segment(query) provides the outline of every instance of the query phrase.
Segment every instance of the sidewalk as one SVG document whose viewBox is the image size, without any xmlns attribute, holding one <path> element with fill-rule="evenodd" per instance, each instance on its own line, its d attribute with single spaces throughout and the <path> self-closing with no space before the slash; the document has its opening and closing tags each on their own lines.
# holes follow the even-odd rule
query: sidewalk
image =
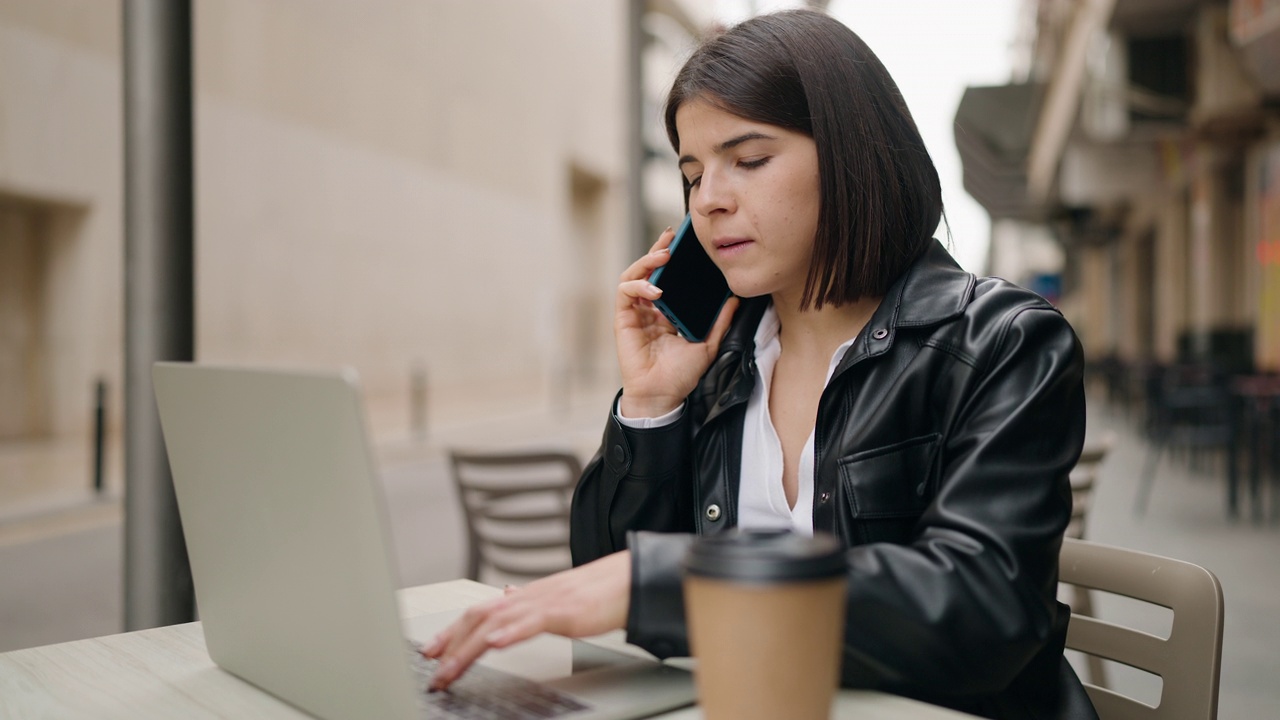
<svg viewBox="0 0 1280 720">
<path fill-rule="evenodd" d="M 1160 465 L 1147 512 L 1139 517 L 1131 511 L 1148 446 L 1127 421 L 1096 400 L 1090 404 L 1089 438 L 1114 433 L 1116 445 L 1101 469 L 1095 504 L 1088 520 L 1086 538 L 1192 561 L 1211 569 L 1222 581 L 1226 603 L 1220 711 L 1222 719 L 1273 717 L 1280 698 L 1280 564 L 1273 559 L 1280 546 L 1280 525 L 1226 520 L 1224 482 L 1207 471 L 1194 471 L 1167 459 Z M 558 409 L 535 397 L 520 404 L 503 399 L 467 412 L 453 411 L 446 420 L 433 413 L 427 441 L 414 441 L 398 418 L 408 415 L 391 406 L 371 412 L 402 583 L 412 585 L 458 577 L 463 569 L 464 535 L 444 455 L 446 446 L 521 447 L 543 444 L 572 448 L 585 458 L 596 447 L 613 391 L 611 387 L 580 393 Z M 0 651 L 121 631 L 121 537 L 119 495 L 94 502 L 83 470 L 77 470 L 69 485 L 81 488 L 78 507 L 7 520 L 0 511 Z M 1122 601 L 1097 603 L 1100 616 L 1159 630 L 1160 615 Z M 1152 699 L 1160 681 L 1124 668 L 1111 667 L 1111 684 Z M 75 465 L 66 458 L 38 458 L 56 451 L 33 449 L 22 461 L 54 471 Z M 0 455 L 0 471 L 20 461 L 9 455 Z M 66 503 L 77 491 L 73 489 L 57 500 Z"/>
</svg>

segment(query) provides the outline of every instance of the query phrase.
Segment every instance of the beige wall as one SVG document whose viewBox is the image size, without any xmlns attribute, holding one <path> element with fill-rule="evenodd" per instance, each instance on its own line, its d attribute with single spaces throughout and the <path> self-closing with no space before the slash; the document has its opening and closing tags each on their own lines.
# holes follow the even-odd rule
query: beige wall
<svg viewBox="0 0 1280 720">
<path fill-rule="evenodd" d="M 1078 286 L 1068 299 L 1071 310 L 1068 317 L 1080 339 L 1087 358 L 1096 359 L 1109 355 L 1116 350 L 1112 327 L 1115 315 L 1112 300 L 1112 286 L 1110 274 L 1110 246 L 1080 246 L 1076 251 L 1079 265 Z"/>
<path fill-rule="evenodd" d="M 624 3 L 595 0 L 401 0 L 361 3 L 302 0 L 203 0 L 195 3 L 196 119 L 197 355 L 201 360 L 311 366 L 354 365 L 361 373 L 370 397 L 407 405 L 410 367 L 425 363 L 434 400 L 493 394 L 519 402 L 545 401 L 570 346 L 591 348 L 600 358 L 574 367 L 612 369 L 607 311 L 617 273 L 625 266 Z M 0 0 L 0 193 L 14 193 L 81 212 L 48 264 L 46 321 L 53 431 L 70 434 L 86 429 L 93 377 L 105 373 L 119 397 L 123 318 L 123 250 L 119 3 L 102 0 Z"/>
<path fill-rule="evenodd" d="M 115 3 L 60 0 L 39 3 L 0 0 L 0 192 L 45 218 L 32 238 L 44 248 L 43 278 L 32 281 L 44 288 L 43 316 L 39 321 L 45 350 L 44 375 L 48 396 L 46 429 L 55 433 L 84 432 L 89 426 L 94 378 L 99 374 L 118 379 L 122 360 L 121 138 L 118 9 Z"/>
<path fill-rule="evenodd" d="M 1163 204 L 1163 211 L 1156 215 L 1155 276 L 1156 309 L 1155 320 L 1154 357 L 1160 363 L 1173 363 L 1177 358 L 1177 343 L 1179 335 L 1189 326 L 1190 299 L 1188 277 L 1187 208 L 1185 193 L 1171 191 L 1166 195 L 1157 199 Z"/>
<path fill-rule="evenodd" d="M 1245 245 L 1243 235 L 1243 168 L 1228 155 L 1202 148 L 1200 164 L 1190 186 L 1190 291 L 1193 298 L 1190 317 L 1190 326 L 1199 331 L 1243 325 L 1246 319 Z"/>
</svg>

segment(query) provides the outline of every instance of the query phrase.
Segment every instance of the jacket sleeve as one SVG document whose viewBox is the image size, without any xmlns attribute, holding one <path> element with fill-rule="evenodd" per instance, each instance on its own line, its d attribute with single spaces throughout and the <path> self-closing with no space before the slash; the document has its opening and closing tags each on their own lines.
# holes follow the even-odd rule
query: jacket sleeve
<svg viewBox="0 0 1280 720">
<path fill-rule="evenodd" d="M 992 336 L 974 339 L 981 352 L 967 393 L 944 438 L 938 489 L 909 544 L 876 543 L 851 548 L 842 682 L 849 687 L 879 687 L 905 693 L 957 697 L 994 694 L 1009 686 L 1032 662 L 1055 663 L 1043 676 L 1056 674 L 1061 652 L 1037 654 L 1050 642 L 1060 643 L 1067 619 L 1056 604 L 1057 558 L 1072 505 L 1068 477 L 1083 445 L 1085 414 L 1080 344 L 1066 322 L 1054 309 L 1037 305 L 1010 312 L 1003 323 L 976 330 Z"/>
<path fill-rule="evenodd" d="M 693 532 L 692 496 L 689 452 L 691 425 L 686 413 L 673 423 L 658 428 L 638 429 L 624 427 L 616 420 L 611 410 L 600 448 L 585 469 L 575 491 L 571 505 L 570 546 L 574 566 L 627 548 L 626 533 L 632 530 L 667 532 Z"/>
</svg>

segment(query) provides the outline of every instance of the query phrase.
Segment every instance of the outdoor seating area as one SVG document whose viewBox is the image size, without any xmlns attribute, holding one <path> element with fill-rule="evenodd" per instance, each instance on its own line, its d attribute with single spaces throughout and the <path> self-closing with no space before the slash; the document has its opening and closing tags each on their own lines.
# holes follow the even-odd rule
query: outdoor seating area
<svg viewBox="0 0 1280 720">
<path fill-rule="evenodd" d="M 1174 461 L 1221 477 L 1226 517 L 1233 519 L 1243 518 L 1259 523 L 1280 521 L 1280 374 L 1255 372 L 1248 333 L 1211 333 L 1202 350 L 1192 351 L 1194 337 L 1184 336 L 1180 361 L 1174 363 L 1130 362 L 1112 354 L 1092 361 L 1087 374 L 1098 396 L 1151 441 L 1132 508 L 1137 515 L 1147 510 L 1152 492 L 1158 492 L 1160 464 Z"/>
</svg>

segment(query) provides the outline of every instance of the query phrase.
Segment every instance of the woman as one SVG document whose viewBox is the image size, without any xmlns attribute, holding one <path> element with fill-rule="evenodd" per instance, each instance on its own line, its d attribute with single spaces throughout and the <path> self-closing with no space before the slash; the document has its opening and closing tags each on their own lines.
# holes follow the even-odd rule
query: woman
<svg viewBox="0 0 1280 720">
<path fill-rule="evenodd" d="M 1062 653 L 1069 611 L 1056 602 L 1057 557 L 1071 502 L 1067 477 L 1084 439 L 1080 344 L 1060 313 L 1036 295 L 996 279 L 978 279 L 960 269 L 932 235 L 943 210 L 936 171 L 894 82 L 865 44 L 839 22 L 813 11 L 791 11 L 749 20 L 705 42 L 683 67 L 668 98 L 664 121 L 678 155 L 694 229 L 737 297 L 727 303 L 706 343 L 687 343 L 650 304 L 660 293 L 646 278 L 667 261 L 671 230 L 622 274 L 617 293 L 615 329 L 623 385 L 597 454 L 584 473 L 574 496 L 571 545 L 576 567 L 474 608 L 436 640 L 426 654 L 443 659 L 435 687 L 445 687 L 482 653 L 548 631 L 577 637 L 625 627 L 629 640 L 661 656 L 687 653 L 678 564 L 694 533 L 713 534 L 731 527 L 784 527 L 837 534 L 847 544 L 849 568 L 842 685 L 877 688 L 994 718 L 1093 718 L 1093 708 Z"/>
</svg>

